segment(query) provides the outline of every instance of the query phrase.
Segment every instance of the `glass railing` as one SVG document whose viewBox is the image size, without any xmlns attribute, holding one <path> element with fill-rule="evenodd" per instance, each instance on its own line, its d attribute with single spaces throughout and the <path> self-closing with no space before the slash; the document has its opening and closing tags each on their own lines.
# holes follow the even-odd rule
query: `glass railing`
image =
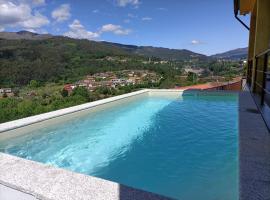
<svg viewBox="0 0 270 200">
<path fill-rule="evenodd" d="M 270 54 L 270 49 L 268 49 L 268 50 L 260 54 L 255 57 L 256 61 L 255 62 L 255 68 L 254 81 L 253 92 L 259 96 L 260 98 L 260 104 L 263 105 L 266 103 L 269 107 L 270 105 L 270 63 L 269 65 L 270 59 L 269 60 Z"/>
<path fill-rule="evenodd" d="M 247 71 L 246 78 L 248 86 L 251 87 L 252 79 L 252 74 L 253 64 L 253 60 L 249 60 L 248 62 Z"/>
</svg>

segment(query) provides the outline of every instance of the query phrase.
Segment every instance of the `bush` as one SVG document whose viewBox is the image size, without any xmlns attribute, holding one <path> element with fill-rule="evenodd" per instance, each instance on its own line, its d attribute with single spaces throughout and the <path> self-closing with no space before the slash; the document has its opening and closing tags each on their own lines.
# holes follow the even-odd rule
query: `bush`
<svg viewBox="0 0 270 200">
<path fill-rule="evenodd" d="M 67 97 L 69 95 L 67 90 L 63 89 L 61 92 L 62 97 Z"/>
<path fill-rule="evenodd" d="M 90 94 L 88 90 L 84 87 L 78 87 L 74 89 L 72 93 L 72 96 L 79 96 L 84 97 L 88 102 L 90 98 Z"/>
<path fill-rule="evenodd" d="M 193 83 L 196 83 L 198 78 L 198 75 L 197 74 L 192 72 L 188 72 L 187 81 L 189 81 Z"/>
<path fill-rule="evenodd" d="M 40 86 L 39 82 L 35 80 L 31 80 L 29 84 L 29 87 L 32 88 L 38 88 Z"/>
</svg>

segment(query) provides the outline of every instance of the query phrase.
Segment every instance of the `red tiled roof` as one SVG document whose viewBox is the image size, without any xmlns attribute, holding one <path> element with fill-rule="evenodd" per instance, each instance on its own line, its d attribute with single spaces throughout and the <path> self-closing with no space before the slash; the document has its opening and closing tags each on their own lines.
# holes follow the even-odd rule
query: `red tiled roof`
<svg viewBox="0 0 270 200">
<path fill-rule="evenodd" d="M 194 85 L 190 86 L 179 87 L 175 87 L 176 89 L 183 90 L 206 90 L 218 88 L 224 86 L 226 86 L 241 82 L 241 79 L 239 78 L 237 78 L 232 81 L 228 82 L 215 82 L 203 84 Z"/>
</svg>

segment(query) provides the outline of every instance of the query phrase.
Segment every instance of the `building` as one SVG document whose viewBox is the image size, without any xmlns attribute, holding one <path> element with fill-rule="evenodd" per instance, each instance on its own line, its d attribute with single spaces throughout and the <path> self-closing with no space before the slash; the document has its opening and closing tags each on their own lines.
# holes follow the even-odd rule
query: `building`
<svg viewBox="0 0 270 200">
<path fill-rule="evenodd" d="M 71 93 L 76 87 L 75 85 L 71 84 L 67 84 L 64 86 L 64 90 L 66 90 L 70 95 Z"/>
<path fill-rule="evenodd" d="M 248 60 L 245 93 L 240 93 L 239 112 L 239 127 L 240 131 L 239 136 L 239 155 L 239 162 L 240 167 L 239 174 L 240 189 L 239 200 L 265 199 L 269 199 L 270 195 L 270 135 L 269 137 L 270 120 L 270 67 L 270 0 L 234 0 L 234 9 L 235 17 L 246 29 L 249 33 Z M 244 23 L 238 15 L 250 15 L 250 23 L 248 24 Z M 253 99 L 247 100 L 251 95 Z M 268 131 L 265 126 L 268 125 Z M 252 106 L 255 101 L 256 105 Z"/>
<path fill-rule="evenodd" d="M 269 119 L 269 120 L 266 120 L 269 127 L 270 127 L 270 89 L 270 70 L 269 65 L 270 61 L 269 56 L 270 58 L 270 0 L 235 0 L 235 15 L 238 20 L 249 30 L 249 41 L 248 58 L 247 81 L 247 85 L 254 97 L 256 102 L 263 114 L 265 118 Z M 239 14 L 244 15 L 250 14 L 251 18 L 249 25 L 244 24 L 237 16 L 238 12 Z"/>
<path fill-rule="evenodd" d="M 0 88 L 0 93 L 11 93 L 12 91 L 12 89 L 10 88 Z"/>
<path fill-rule="evenodd" d="M 199 77 L 204 71 L 204 69 L 196 69 L 188 67 L 189 68 L 185 68 L 184 70 L 187 75 L 189 72 L 197 74 Z"/>
<path fill-rule="evenodd" d="M 14 96 L 14 94 L 11 88 L 0 88 L 0 97 L 10 97 Z"/>
</svg>

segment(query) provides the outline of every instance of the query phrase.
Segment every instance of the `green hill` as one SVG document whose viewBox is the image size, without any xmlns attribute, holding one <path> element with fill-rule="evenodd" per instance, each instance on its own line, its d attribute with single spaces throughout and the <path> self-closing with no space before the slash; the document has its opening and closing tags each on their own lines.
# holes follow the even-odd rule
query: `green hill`
<svg viewBox="0 0 270 200">
<path fill-rule="evenodd" d="M 120 48 L 128 52 L 133 54 L 138 55 L 149 57 L 155 57 L 164 60 L 181 61 L 193 59 L 201 59 L 199 60 L 207 59 L 207 56 L 201 54 L 195 53 L 191 51 L 183 49 L 180 50 L 176 49 L 172 49 L 159 47 L 145 46 L 125 45 L 116 43 L 102 42 L 105 44 L 112 45 Z"/>
<path fill-rule="evenodd" d="M 154 71 L 168 77 L 169 76 L 180 75 L 187 64 L 190 67 L 205 68 L 206 72 L 210 70 L 218 74 L 224 71 L 227 73 L 230 69 L 227 65 L 225 66 L 221 63 L 217 63 L 215 58 L 192 52 L 193 51 L 153 47 L 128 45 L 106 42 L 101 42 L 85 40 L 73 39 L 61 36 L 53 36 L 49 34 L 38 34 L 24 31 L 14 33 L 4 32 L 0 32 L 0 87 L 9 86 L 9 87 L 26 85 L 32 80 L 36 80 L 40 82 L 74 82 L 86 75 L 104 71 L 117 71 L 125 69 L 145 69 Z M 157 62 L 166 60 L 171 62 Z M 152 62 L 148 62 L 150 57 Z"/>
<path fill-rule="evenodd" d="M 154 59 L 171 60 L 180 60 L 204 58 L 205 56 L 185 50 L 173 50 L 164 48 L 146 47 L 141 47 L 104 42 L 100 42 L 67 38 L 62 36 L 42 35 L 25 31 L 21 31 L 16 33 L 12 33 L 4 32 L 0 33 L 0 85 L 14 86 L 27 84 L 32 80 L 37 80 L 43 82 L 52 82 L 63 81 L 70 82 L 76 80 L 85 75 L 103 71 L 129 69 L 144 69 L 169 71 L 167 68 L 155 69 L 160 67 L 142 64 L 149 60 L 149 57 L 157 57 Z"/>
<path fill-rule="evenodd" d="M 33 79 L 41 81 L 50 81 L 65 80 L 71 78 L 75 78 L 90 73 L 92 73 L 108 69 L 108 66 L 114 67 L 112 64 L 105 60 L 101 60 L 108 56 L 128 57 L 136 59 L 120 48 L 106 45 L 102 43 L 85 40 L 78 40 L 62 37 L 54 37 L 52 38 L 37 40 L 12 40 L 0 39 L 0 85 L 24 85 L 29 83 L 29 81 Z"/>
<path fill-rule="evenodd" d="M 236 60 L 247 59 L 248 52 L 248 48 L 239 48 L 237 49 L 231 50 L 226 52 L 217 54 L 212 56 L 214 58 L 223 59 Z"/>
</svg>

